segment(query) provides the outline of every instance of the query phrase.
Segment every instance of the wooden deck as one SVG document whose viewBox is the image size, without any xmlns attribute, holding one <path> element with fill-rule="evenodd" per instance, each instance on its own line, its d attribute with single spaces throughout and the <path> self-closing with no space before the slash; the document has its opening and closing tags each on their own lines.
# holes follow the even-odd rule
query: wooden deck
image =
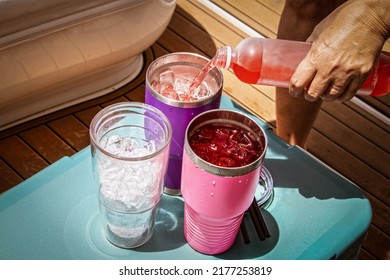
<svg viewBox="0 0 390 280">
<path fill-rule="evenodd" d="M 0 192 L 6 191 L 64 156 L 72 155 L 89 145 L 88 129 L 91 119 L 102 108 L 110 104 L 123 100 L 144 101 L 144 78 L 147 65 L 157 57 L 168 52 L 186 51 L 198 53 L 212 58 L 218 45 L 234 45 L 249 35 L 235 24 L 223 17 L 221 12 L 212 10 L 197 0 L 178 0 L 176 11 L 168 28 L 157 42 L 150 48 L 144 52 L 145 64 L 144 68 L 137 78 L 122 88 L 105 96 L 68 108 L 0 132 Z M 388 121 L 382 121 L 368 113 L 352 102 L 344 103 L 325 103 L 320 113 L 308 141 L 308 151 L 313 155 L 359 186 L 370 200 L 373 210 L 373 219 L 358 259 L 390 259 L 390 152 L 389 137 L 390 125 Z M 251 1 L 227 0 L 210 1 L 251 28 L 267 37 L 275 38 L 278 22 L 284 1 L 267 0 Z M 273 87 L 254 86 L 241 83 L 230 71 L 224 71 L 225 79 L 224 90 L 231 98 L 274 127 L 275 123 L 275 103 Z M 361 99 L 389 118 L 390 95 L 379 98 L 368 97 Z"/>
</svg>

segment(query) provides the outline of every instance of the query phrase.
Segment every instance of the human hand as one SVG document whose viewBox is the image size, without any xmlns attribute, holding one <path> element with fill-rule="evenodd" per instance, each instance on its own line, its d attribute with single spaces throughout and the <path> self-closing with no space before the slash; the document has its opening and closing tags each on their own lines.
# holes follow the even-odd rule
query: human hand
<svg viewBox="0 0 390 280">
<path fill-rule="evenodd" d="M 390 1 L 386 0 L 375 1 L 367 0 L 348 1 L 337 9 L 320 23 L 316 27 L 307 41 L 312 42 L 312 47 L 306 56 L 297 68 L 291 79 L 289 90 L 292 96 L 304 94 L 307 100 L 314 101 L 320 98 L 326 101 L 345 101 L 352 98 L 367 78 L 382 48 L 385 41 L 389 36 L 390 24 L 387 13 L 390 8 Z"/>
</svg>

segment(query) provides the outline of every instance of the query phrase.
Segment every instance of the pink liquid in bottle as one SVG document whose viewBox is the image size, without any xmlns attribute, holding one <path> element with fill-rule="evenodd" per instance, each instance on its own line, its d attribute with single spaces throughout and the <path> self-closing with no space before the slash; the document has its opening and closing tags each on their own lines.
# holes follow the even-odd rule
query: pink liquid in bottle
<svg viewBox="0 0 390 280">
<path fill-rule="evenodd" d="M 311 47 L 310 43 L 282 40 L 278 40 L 253 37 L 245 39 L 234 49 L 229 46 L 218 48 L 217 53 L 211 62 L 214 66 L 232 69 L 237 77 L 242 81 L 249 84 L 260 84 L 288 88 L 290 79 L 298 65 L 304 58 Z M 358 92 L 358 94 L 376 96 L 384 95 L 390 92 L 390 53 L 382 52 L 379 57 L 377 62 L 366 81 Z"/>
<path fill-rule="evenodd" d="M 255 161 L 262 154 L 263 148 L 260 143 L 251 137 L 251 133 L 244 129 L 239 127 L 235 127 L 212 124 L 208 124 L 199 128 L 189 139 L 189 144 L 193 151 L 202 159 L 212 164 L 223 167 L 238 167 L 247 165 Z"/>
</svg>

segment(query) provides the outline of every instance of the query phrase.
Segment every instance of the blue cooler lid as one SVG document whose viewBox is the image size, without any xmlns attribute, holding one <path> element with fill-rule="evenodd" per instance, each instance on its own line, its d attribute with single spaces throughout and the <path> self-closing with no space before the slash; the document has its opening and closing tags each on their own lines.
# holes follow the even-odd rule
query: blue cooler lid
<svg viewBox="0 0 390 280">
<path fill-rule="evenodd" d="M 327 259 L 340 256 L 361 241 L 371 222 L 372 213 L 369 201 L 357 186 L 301 149 L 287 145 L 272 133 L 265 123 L 257 119 L 260 124 L 267 130 L 268 144 L 265 165 L 273 179 L 273 201 L 262 210 L 271 236 L 263 241 L 259 240 L 249 217 L 245 217 L 251 243 L 245 244 L 242 235 L 239 233 L 233 247 L 225 253 L 216 256 L 204 255 L 195 251 L 186 243 L 183 233 L 183 202 L 182 197 L 163 195 L 159 207 L 155 229 L 152 237 L 144 246 L 131 250 L 117 248 L 106 240 L 103 234 L 98 214 L 99 210 L 93 180 L 90 152 L 89 147 L 71 157 L 63 158 L 29 179 L 0 196 L 0 259 Z M 236 110 L 242 110 L 229 99 L 223 96 L 221 107 Z"/>
</svg>

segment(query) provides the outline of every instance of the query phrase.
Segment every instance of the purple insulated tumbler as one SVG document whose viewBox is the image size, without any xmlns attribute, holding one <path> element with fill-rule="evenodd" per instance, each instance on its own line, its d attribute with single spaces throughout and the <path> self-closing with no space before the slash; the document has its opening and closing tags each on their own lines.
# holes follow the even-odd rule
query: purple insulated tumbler
<svg viewBox="0 0 390 280">
<path fill-rule="evenodd" d="M 164 113 L 171 123 L 173 131 L 170 149 L 168 170 L 165 180 L 164 192 L 173 195 L 181 195 L 181 177 L 183 149 L 186 129 L 191 120 L 199 114 L 212 109 L 218 109 L 220 104 L 223 82 L 223 76 L 221 71 L 217 68 L 212 69 L 200 85 L 190 97 L 188 94 L 188 89 L 193 79 L 203 68 L 210 60 L 198 54 L 181 52 L 179 53 L 173 53 L 162 56 L 153 61 L 148 68 L 146 74 L 145 103 L 158 109 Z"/>
</svg>

